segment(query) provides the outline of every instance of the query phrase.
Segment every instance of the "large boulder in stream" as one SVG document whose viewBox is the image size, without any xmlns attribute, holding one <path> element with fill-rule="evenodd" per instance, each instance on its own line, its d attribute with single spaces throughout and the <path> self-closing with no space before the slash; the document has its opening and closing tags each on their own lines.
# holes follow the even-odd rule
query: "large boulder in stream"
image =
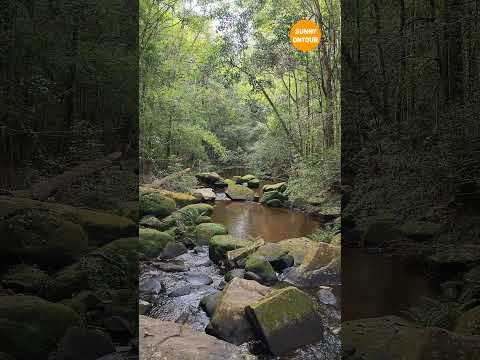
<svg viewBox="0 0 480 360">
<path fill-rule="evenodd" d="M 196 226 L 196 239 L 198 245 L 208 245 L 211 238 L 216 235 L 224 235 L 228 233 L 226 229 L 222 224 L 212 223 L 203 223 Z"/>
<path fill-rule="evenodd" d="M 167 230 L 174 227 L 179 223 L 186 226 L 196 226 L 197 223 L 200 217 L 205 216 L 210 216 L 213 211 L 213 206 L 208 204 L 200 203 L 186 206 L 175 212 L 169 216 L 162 220 L 157 229 L 163 231 Z"/>
<path fill-rule="evenodd" d="M 286 239 L 278 242 L 277 244 L 287 251 L 289 255 L 293 256 L 294 260 L 294 265 L 297 266 L 303 263 L 306 252 L 315 251 L 318 247 L 318 243 L 306 237 L 302 237 L 300 238 L 296 238 Z"/>
<path fill-rule="evenodd" d="M 148 228 L 140 228 L 139 233 L 139 253 L 144 256 L 148 258 L 154 258 L 160 255 L 163 250 L 167 244 L 174 241 L 174 238 L 169 234 L 152 229 Z"/>
<path fill-rule="evenodd" d="M 323 334 L 322 320 L 315 303 L 311 297 L 302 291 L 294 287 L 287 287 L 272 292 L 260 300 L 247 306 L 246 311 L 267 344 L 271 352 L 275 355 L 279 355 L 309 344 L 322 340 Z"/>
<path fill-rule="evenodd" d="M 253 178 L 255 179 L 252 179 L 247 182 L 247 186 L 250 188 L 259 188 L 260 186 L 261 181 L 259 179 Z"/>
<path fill-rule="evenodd" d="M 63 336 L 70 326 L 77 326 L 81 325 L 81 319 L 74 311 L 64 305 L 50 302 L 34 296 L 0 296 L 0 338 L 1 350 L 6 352 L 19 360 L 46 359 L 57 343 Z"/>
<path fill-rule="evenodd" d="M 193 192 L 194 194 L 204 201 L 209 202 L 213 201 L 216 199 L 216 195 L 212 188 L 198 188 L 200 189 L 195 189 Z"/>
<path fill-rule="evenodd" d="M 268 285 L 272 285 L 278 281 L 277 276 L 275 271 L 268 260 L 264 257 L 260 256 L 254 254 L 248 257 L 245 264 L 245 269 L 247 272 L 251 272 L 259 276 L 262 284 Z"/>
<path fill-rule="evenodd" d="M 210 239 L 209 244 L 209 256 L 211 260 L 218 263 L 223 260 L 226 260 L 226 256 L 229 251 L 246 247 L 247 247 L 253 244 L 250 240 L 239 239 L 230 235 L 215 235 Z"/>
<path fill-rule="evenodd" d="M 253 200 L 255 196 L 255 192 L 247 187 L 246 186 L 234 184 L 233 182 L 228 182 L 228 187 L 225 191 L 225 193 L 231 200 L 238 201 L 251 201 Z"/>
<path fill-rule="evenodd" d="M 280 182 L 280 183 L 269 185 L 264 185 L 263 188 L 262 187 L 264 193 L 268 192 L 275 191 L 282 193 L 287 189 L 287 186 L 286 182 Z"/>
<path fill-rule="evenodd" d="M 143 316 L 140 316 L 139 341 L 140 359 L 145 360 L 175 360 L 179 359 L 184 360 L 245 360 L 251 357 L 247 355 L 243 355 L 236 346 L 203 333 L 192 330 L 189 326 L 164 321 Z"/>
<path fill-rule="evenodd" d="M 164 218 L 168 216 L 176 210 L 176 204 L 174 200 L 158 191 L 150 191 L 144 188 L 140 188 L 140 202 L 139 206 L 140 210 L 140 216 L 151 215 L 160 218 Z"/>
<path fill-rule="evenodd" d="M 284 201 L 288 200 L 288 196 L 283 194 L 283 193 L 276 191 L 269 191 L 271 192 L 264 193 L 264 195 L 259 199 L 260 203 L 269 206 L 273 206 L 271 201 L 277 201 L 281 204 Z"/>
<path fill-rule="evenodd" d="M 254 330 L 246 316 L 245 308 L 250 305 L 261 299 L 273 290 L 256 282 L 239 278 L 235 278 L 229 283 L 228 283 L 223 291 L 210 323 L 207 329 L 207 333 L 234 344 L 239 345 L 255 338 Z"/>
</svg>

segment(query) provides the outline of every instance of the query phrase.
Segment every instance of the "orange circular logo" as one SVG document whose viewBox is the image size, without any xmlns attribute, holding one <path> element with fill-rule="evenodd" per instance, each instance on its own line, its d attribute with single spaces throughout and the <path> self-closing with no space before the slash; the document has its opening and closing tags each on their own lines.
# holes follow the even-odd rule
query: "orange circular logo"
<svg viewBox="0 0 480 360">
<path fill-rule="evenodd" d="M 292 43 L 295 48 L 303 52 L 308 52 L 315 49 L 319 45 L 321 36 L 320 28 L 314 21 L 308 20 L 301 20 L 296 23 L 292 26 L 290 33 L 290 38 Z"/>
</svg>

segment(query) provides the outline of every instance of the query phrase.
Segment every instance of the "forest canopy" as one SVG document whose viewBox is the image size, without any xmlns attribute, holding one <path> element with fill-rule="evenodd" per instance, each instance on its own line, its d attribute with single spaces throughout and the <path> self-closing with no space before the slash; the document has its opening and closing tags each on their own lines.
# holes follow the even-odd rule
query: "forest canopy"
<svg viewBox="0 0 480 360">
<path fill-rule="evenodd" d="M 333 0 L 258 1 L 248 0 L 220 1 L 140 0 L 140 151 L 142 160 L 152 160 L 156 173 L 164 173 L 179 165 L 186 167 L 196 166 L 200 163 L 227 166 L 246 166 L 261 174 L 291 179 L 292 191 L 318 191 L 339 178 L 340 172 L 340 3 Z M 300 19 L 314 20 L 321 27 L 322 39 L 317 49 L 308 53 L 298 52 L 290 42 L 289 33 L 293 24 Z M 303 179 L 308 180 L 308 190 L 304 187 Z"/>
</svg>

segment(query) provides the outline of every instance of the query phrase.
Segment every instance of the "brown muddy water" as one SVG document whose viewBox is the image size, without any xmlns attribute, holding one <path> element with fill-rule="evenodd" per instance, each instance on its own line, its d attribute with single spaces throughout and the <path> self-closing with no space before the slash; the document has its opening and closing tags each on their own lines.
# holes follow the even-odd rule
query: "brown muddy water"
<svg viewBox="0 0 480 360">
<path fill-rule="evenodd" d="M 312 218 L 301 212 L 297 212 L 282 208 L 269 208 L 258 203 L 250 202 L 217 201 L 215 205 L 212 217 L 214 222 L 223 224 L 231 235 L 241 238 L 256 237 L 261 237 L 267 242 L 276 242 L 284 239 L 300 237 L 306 236 L 311 234 L 320 226 L 319 222 Z"/>
</svg>

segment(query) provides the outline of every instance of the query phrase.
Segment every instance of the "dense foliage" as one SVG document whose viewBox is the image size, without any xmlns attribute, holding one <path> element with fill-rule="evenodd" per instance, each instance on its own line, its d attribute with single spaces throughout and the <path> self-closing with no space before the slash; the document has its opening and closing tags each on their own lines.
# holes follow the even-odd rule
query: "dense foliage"
<svg viewBox="0 0 480 360">
<path fill-rule="evenodd" d="M 339 179 L 340 122 L 339 87 L 340 2 L 327 0 L 291 1 L 263 1 L 241 0 L 225 2 L 211 1 L 175 1 L 141 0 L 140 7 L 140 105 L 141 125 L 140 149 L 143 160 L 153 160 L 157 170 L 166 169 L 179 162 L 187 166 L 198 166 L 199 162 L 220 165 L 246 166 L 266 175 L 295 178 L 299 196 L 309 196 L 324 188 L 325 184 Z M 303 18 L 314 19 L 322 29 L 322 41 L 318 49 L 309 53 L 297 52 L 289 42 L 289 30 L 294 23 Z"/>
</svg>

